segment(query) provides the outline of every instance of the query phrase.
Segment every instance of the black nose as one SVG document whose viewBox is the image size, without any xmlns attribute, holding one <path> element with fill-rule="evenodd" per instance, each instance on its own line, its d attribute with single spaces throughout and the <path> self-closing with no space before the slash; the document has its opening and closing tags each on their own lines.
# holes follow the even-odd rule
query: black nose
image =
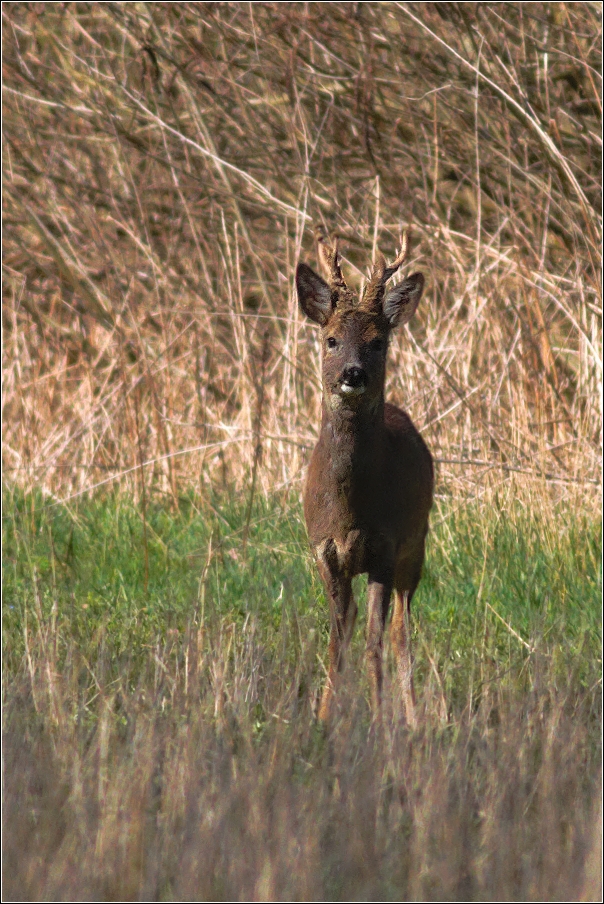
<svg viewBox="0 0 604 904">
<path fill-rule="evenodd" d="M 367 384 L 367 374 L 363 368 L 356 366 L 347 366 L 342 373 L 342 383 L 350 386 L 354 388 L 358 388 Z"/>
</svg>

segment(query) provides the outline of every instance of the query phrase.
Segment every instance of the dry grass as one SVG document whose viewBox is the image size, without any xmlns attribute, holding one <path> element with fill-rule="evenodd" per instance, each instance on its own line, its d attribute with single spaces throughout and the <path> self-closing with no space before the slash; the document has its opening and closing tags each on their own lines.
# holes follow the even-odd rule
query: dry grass
<svg viewBox="0 0 604 904">
<path fill-rule="evenodd" d="M 76 646 L 69 648 L 61 673 L 54 670 L 51 619 L 31 630 L 29 652 L 35 673 L 11 688 L 11 704 L 5 713 L 4 900 L 299 901 L 331 900 L 598 901 L 601 895 L 597 769 L 598 696 L 553 673 L 544 656 L 530 689 L 492 670 L 478 706 L 467 700 L 443 723 L 437 697 L 422 693 L 421 727 L 411 735 L 388 713 L 383 737 L 368 731 L 367 704 L 358 698 L 358 676 L 340 694 L 341 714 L 328 741 L 319 734 L 308 702 L 317 642 L 303 638 L 297 660 L 275 668 L 254 618 L 236 633 L 226 621 L 202 635 L 192 632 L 179 643 L 157 644 L 137 687 L 129 690 L 123 681 L 99 685 L 93 705 L 99 720 L 88 724 L 90 681 Z M 259 725 L 260 711 L 271 716 Z"/>
<path fill-rule="evenodd" d="M 599 265 L 601 8 L 599 4 L 300 4 L 11 4 L 4 6 L 4 469 L 8 478 L 64 497 L 109 479 L 131 489 L 143 459 L 147 484 L 175 496 L 185 486 L 244 485 L 261 444 L 260 490 L 299 480 L 318 423 L 319 377 L 316 332 L 299 318 L 293 286 L 293 268 L 300 256 L 314 261 L 309 220 L 322 219 L 338 232 L 351 279 L 366 272 L 377 243 L 392 254 L 403 225 L 413 222 L 414 248 L 410 265 L 428 276 L 427 294 L 410 332 L 398 337 L 390 365 L 389 395 L 409 409 L 441 464 L 441 481 L 467 494 L 490 468 L 544 474 L 557 481 L 596 481 L 601 443 L 601 313 Z"/>
<path fill-rule="evenodd" d="M 165 679 L 177 683 L 171 705 L 162 713 L 162 695 L 121 697 L 116 718 L 116 700 L 103 694 L 97 731 L 78 729 L 66 710 L 56 719 L 53 732 L 37 732 L 21 698 L 19 714 L 9 713 L 5 745 L 6 791 L 5 795 L 4 900 L 232 900 L 265 901 L 358 900 L 597 901 L 601 892 L 598 851 L 589 852 L 599 834 L 598 789 L 592 782 L 594 768 L 587 699 L 556 687 L 544 673 L 542 690 L 518 698 L 499 689 L 479 710 L 443 727 L 436 712 L 423 712 L 421 729 L 411 737 L 395 725 L 379 743 L 367 733 L 363 717 L 348 694 L 343 699 L 353 716 L 339 724 L 328 745 L 318 738 L 309 709 L 299 712 L 301 670 L 284 676 L 285 691 L 273 686 L 261 691 L 262 703 L 274 709 L 274 722 L 257 740 L 253 731 L 256 695 L 248 693 L 262 673 L 263 650 L 248 631 L 234 640 L 216 636 L 195 680 L 186 689 L 172 669 Z M 218 720 L 215 714 L 215 669 L 233 655 L 235 664 Z M 66 701 L 69 677 L 60 676 L 52 692 L 58 713 Z"/>
</svg>

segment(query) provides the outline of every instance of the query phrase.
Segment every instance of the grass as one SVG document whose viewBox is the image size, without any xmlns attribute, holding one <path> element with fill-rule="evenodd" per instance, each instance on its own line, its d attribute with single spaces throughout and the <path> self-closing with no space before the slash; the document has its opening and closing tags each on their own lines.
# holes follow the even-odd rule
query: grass
<svg viewBox="0 0 604 904">
<path fill-rule="evenodd" d="M 187 3 L 167 4 L 3 4 L 3 192 L 4 898 L 17 900 L 601 900 L 601 789 L 600 498 L 602 438 L 601 157 L 601 3 Z M 438 480 L 425 573 L 414 603 L 413 623 L 420 724 L 412 733 L 399 720 L 387 677 L 382 734 L 371 728 L 360 629 L 354 639 L 332 732 L 325 738 L 313 718 L 325 673 L 327 612 L 301 521 L 298 490 L 320 419 L 318 334 L 299 314 L 292 277 L 298 260 L 316 263 L 312 223 L 338 235 L 348 284 L 358 285 L 380 249 L 391 259 L 405 226 L 413 226 L 409 267 L 426 275 L 426 290 L 414 321 L 392 339 L 386 388 L 389 399 L 407 409 L 434 454 Z"/>
<path fill-rule="evenodd" d="M 142 506 L 119 493 L 82 501 L 74 508 L 50 504 L 40 495 L 7 489 L 4 500 L 5 894 L 9 900 L 317 900 L 596 900 L 600 734 L 600 526 L 583 508 L 549 502 L 527 505 L 526 488 L 462 506 L 443 498 L 435 511 L 424 577 L 414 601 L 415 652 L 422 725 L 412 734 L 398 721 L 387 682 L 385 733 L 379 738 L 372 732 L 362 657 L 362 631 L 356 633 L 333 733 L 325 739 L 316 727 L 313 712 L 324 677 L 327 619 L 325 604 L 307 549 L 298 500 L 280 493 L 256 499 L 244 562 L 240 551 L 248 504 L 235 495 L 203 501 L 189 495 L 172 508 L 152 497 Z"/>
</svg>

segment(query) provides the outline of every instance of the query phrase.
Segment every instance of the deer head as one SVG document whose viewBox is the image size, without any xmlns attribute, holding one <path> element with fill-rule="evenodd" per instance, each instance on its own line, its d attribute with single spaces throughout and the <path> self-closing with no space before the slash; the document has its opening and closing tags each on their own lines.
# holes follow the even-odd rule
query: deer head
<svg viewBox="0 0 604 904">
<path fill-rule="evenodd" d="M 378 253 L 371 275 L 360 299 L 349 289 L 342 275 L 336 240 L 329 240 L 322 232 L 318 232 L 319 255 L 327 278 L 327 282 L 308 265 L 299 263 L 296 273 L 296 284 L 300 305 L 305 314 L 322 328 L 323 350 L 323 387 L 325 400 L 330 407 L 360 409 L 371 407 L 383 396 L 386 358 L 391 330 L 409 321 L 418 306 L 424 286 L 424 276 L 420 273 L 414 273 L 386 292 L 386 283 L 398 270 L 406 258 L 408 247 L 407 235 L 404 236 L 401 250 L 393 263 L 388 267 L 382 254 Z"/>
</svg>

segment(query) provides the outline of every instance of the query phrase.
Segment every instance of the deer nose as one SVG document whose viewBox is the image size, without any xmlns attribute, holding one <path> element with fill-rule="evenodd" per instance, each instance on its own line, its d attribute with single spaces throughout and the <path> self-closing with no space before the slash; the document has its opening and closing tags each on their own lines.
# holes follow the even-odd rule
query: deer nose
<svg viewBox="0 0 604 904">
<path fill-rule="evenodd" d="M 365 389 L 367 385 L 367 375 L 364 369 L 358 366 L 348 366 L 343 369 L 341 380 L 342 388 L 348 387 L 351 390 L 361 391 Z"/>
</svg>

